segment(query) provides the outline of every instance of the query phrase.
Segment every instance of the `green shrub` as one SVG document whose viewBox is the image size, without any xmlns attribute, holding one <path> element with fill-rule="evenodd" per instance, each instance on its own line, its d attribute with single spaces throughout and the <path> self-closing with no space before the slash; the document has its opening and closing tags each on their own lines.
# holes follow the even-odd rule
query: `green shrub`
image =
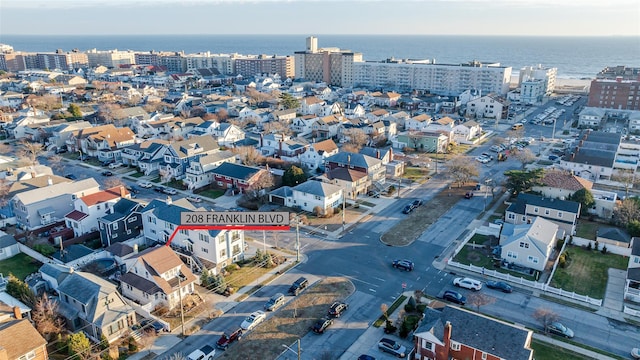
<svg viewBox="0 0 640 360">
<path fill-rule="evenodd" d="M 407 304 L 405 304 L 404 308 L 407 313 L 411 313 L 415 311 L 416 309 L 416 302 L 413 296 L 411 296 L 408 301 Z"/>
<path fill-rule="evenodd" d="M 56 250 L 52 245 L 48 244 L 37 244 L 32 248 L 36 251 L 42 254 L 42 255 L 49 256 L 56 252 Z"/>
<path fill-rule="evenodd" d="M 561 250 L 563 245 L 564 245 L 564 241 L 565 240 L 561 239 L 557 241 L 556 246 L 556 250 Z"/>
<path fill-rule="evenodd" d="M 601 249 L 602 254 L 607 254 L 608 250 L 606 246 L 607 245 L 603 245 L 602 251 Z"/>
</svg>

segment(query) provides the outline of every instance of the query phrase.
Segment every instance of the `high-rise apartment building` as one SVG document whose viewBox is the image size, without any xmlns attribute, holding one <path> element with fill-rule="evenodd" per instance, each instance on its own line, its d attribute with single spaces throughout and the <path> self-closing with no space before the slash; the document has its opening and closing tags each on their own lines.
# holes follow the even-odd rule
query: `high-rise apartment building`
<svg viewBox="0 0 640 360">
<path fill-rule="evenodd" d="M 125 65 L 136 64 L 135 59 L 135 53 L 132 51 L 122 51 L 114 50 L 100 51 L 96 49 L 93 49 L 86 52 L 90 68 L 91 67 L 104 66 L 110 68 L 116 68 L 121 65 Z"/>
<path fill-rule="evenodd" d="M 640 67 L 628 67 L 621 65 L 620 66 L 608 67 L 605 68 L 596 75 L 596 78 L 601 79 L 616 79 L 620 77 L 624 80 L 637 80 L 640 76 Z"/>
<path fill-rule="evenodd" d="M 189 54 L 185 56 L 187 72 L 195 69 L 214 68 L 218 70 L 221 74 L 230 75 L 235 73 L 234 64 L 235 59 L 241 55 L 235 54 L 213 54 L 207 51 L 201 53 Z"/>
<path fill-rule="evenodd" d="M 555 88 L 557 73 L 557 68 L 546 68 L 539 64 L 535 67 L 531 66 L 521 68 L 519 74 L 519 84 L 520 86 L 527 81 L 529 83 L 534 80 L 542 80 L 544 87 L 544 96 L 550 96 L 554 92 Z"/>
<path fill-rule="evenodd" d="M 317 48 L 317 38 L 309 36 L 306 40 L 307 49 L 304 51 L 298 51 L 294 53 L 295 72 L 295 78 L 303 78 L 310 81 L 324 82 L 330 85 L 340 86 L 344 86 L 353 82 L 353 63 L 362 62 L 362 53 L 353 52 L 350 50 L 335 48 Z"/>
<path fill-rule="evenodd" d="M 235 73 L 246 77 L 264 74 L 279 74 L 281 78 L 291 78 L 295 76 L 294 59 L 292 56 L 275 56 L 260 55 L 256 56 L 251 56 L 239 57 L 235 59 Z"/>
<path fill-rule="evenodd" d="M 592 81 L 590 86 L 589 95 L 587 106 L 592 107 L 626 110 L 640 110 L 640 75 L 635 79 L 631 79 L 625 80 L 623 76 L 619 76 L 615 79 L 607 78 L 597 78 Z"/>
</svg>

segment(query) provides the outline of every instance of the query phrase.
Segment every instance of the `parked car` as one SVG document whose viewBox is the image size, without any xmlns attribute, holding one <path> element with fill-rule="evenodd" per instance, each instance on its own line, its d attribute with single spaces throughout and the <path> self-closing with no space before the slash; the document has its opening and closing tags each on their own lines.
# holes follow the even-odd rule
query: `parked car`
<svg viewBox="0 0 640 360">
<path fill-rule="evenodd" d="M 442 297 L 445 300 L 461 305 L 465 305 L 466 301 L 466 297 L 459 293 L 455 291 L 451 290 L 446 290 L 448 291 L 445 291 Z"/>
<path fill-rule="evenodd" d="M 414 208 L 416 208 L 422 205 L 423 203 L 423 201 L 419 199 L 414 200 L 411 204 Z"/>
<path fill-rule="evenodd" d="M 340 317 L 342 313 L 348 309 L 348 304 L 343 302 L 334 302 L 330 307 L 328 311 L 328 315 L 334 317 Z"/>
<path fill-rule="evenodd" d="M 270 311 L 274 311 L 279 307 L 284 304 L 286 300 L 284 294 L 280 293 L 276 294 L 270 298 L 264 306 L 265 310 Z"/>
<path fill-rule="evenodd" d="M 73 174 L 67 174 L 66 173 L 65 178 L 73 180 L 75 180 L 78 178 Z"/>
<path fill-rule="evenodd" d="M 392 339 L 386 338 L 381 338 L 378 344 L 378 348 L 382 351 L 396 356 L 400 358 L 404 358 L 407 354 L 406 347 L 401 345 L 396 341 Z"/>
<path fill-rule="evenodd" d="M 569 328 L 559 322 L 553 322 L 547 326 L 547 331 L 551 333 L 569 338 L 573 338 L 574 336 L 574 332 Z"/>
<path fill-rule="evenodd" d="M 200 197 L 196 196 L 187 196 L 187 200 L 189 200 L 189 201 L 197 203 L 202 202 L 202 199 Z"/>
<path fill-rule="evenodd" d="M 130 185 L 126 186 L 126 189 L 130 191 L 131 193 L 135 194 L 139 193 L 139 189 L 134 186 L 128 186 Z"/>
<path fill-rule="evenodd" d="M 67 153 L 68 151 L 67 147 L 66 146 L 62 146 L 62 147 L 56 149 L 55 153 L 58 154 Z"/>
<path fill-rule="evenodd" d="M 500 281 L 487 281 L 486 284 L 487 287 L 493 289 L 499 290 L 506 293 L 510 293 L 513 291 L 511 286 L 508 284 L 504 282 Z"/>
<path fill-rule="evenodd" d="M 158 192 L 163 193 L 165 189 L 163 186 L 156 186 L 154 189 L 154 191 Z"/>
<path fill-rule="evenodd" d="M 403 208 L 402 213 L 407 214 L 411 213 L 413 211 L 414 207 L 410 204 L 407 205 Z"/>
<path fill-rule="evenodd" d="M 470 191 L 468 192 L 466 192 L 464 197 L 466 198 L 464 199 L 471 199 L 474 195 L 474 193 Z"/>
<path fill-rule="evenodd" d="M 141 326 L 144 330 L 149 331 L 153 331 L 157 334 L 158 334 L 163 331 L 167 331 L 166 326 L 159 322 L 160 321 L 155 321 L 151 319 L 145 319 L 141 322 Z"/>
<path fill-rule="evenodd" d="M 151 183 L 146 181 L 141 181 L 143 182 L 139 182 L 138 185 L 143 188 L 151 188 L 153 185 Z"/>
<path fill-rule="evenodd" d="M 464 278 L 458 277 L 460 278 L 455 278 L 453 281 L 453 285 L 471 290 L 476 291 L 480 290 L 482 288 L 482 284 L 480 281 L 473 279 L 465 277 Z"/>
<path fill-rule="evenodd" d="M 640 348 L 633 348 L 631 351 L 631 356 L 635 359 L 640 359 Z"/>
<path fill-rule="evenodd" d="M 288 291 L 288 293 L 293 295 L 296 296 L 307 287 L 308 283 L 308 279 L 304 278 L 305 277 L 301 277 L 295 281 L 291 286 Z"/>
<path fill-rule="evenodd" d="M 161 191 L 165 194 L 172 195 L 176 195 L 177 193 L 177 191 L 175 189 L 171 188 L 165 188 Z"/>
<path fill-rule="evenodd" d="M 112 163 L 111 163 L 107 166 L 111 169 L 115 169 L 124 165 L 123 164 L 122 162 L 114 162 Z"/>
<path fill-rule="evenodd" d="M 359 356 L 357 360 L 376 360 L 375 357 L 365 354 L 363 354 Z"/>
<path fill-rule="evenodd" d="M 262 310 L 258 310 L 250 314 L 240 325 L 243 330 L 250 330 L 256 326 L 263 321 L 266 317 L 266 313 Z"/>
<path fill-rule="evenodd" d="M 401 269 L 407 271 L 412 271 L 414 267 L 414 263 L 412 261 L 405 259 L 401 259 L 397 260 L 393 260 L 392 265 L 394 268 Z"/>
<path fill-rule="evenodd" d="M 205 345 L 199 349 L 195 350 L 188 355 L 187 360 L 211 360 L 214 358 L 216 349 L 208 345 Z"/>
<path fill-rule="evenodd" d="M 323 317 L 325 318 L 318 319 L 312 327 L 312 331 L 318 334 L 322 334 L 333 322 L 332 318 L 327 317 Z"/>
<path fill-rule="evenodd" d="M 217 348 L 222 350 L 226 350 L 230 344 L 241 339 L 243 332 L 242 328 L 237 328 L 237 329 L 223 333 L 216 343 Z"/>
<path fill-rule="evenodd" d="M 110 171 L 104 171 L 100 174 L 103 176 L 113 176 L 113 173 Z"/>
</svg>

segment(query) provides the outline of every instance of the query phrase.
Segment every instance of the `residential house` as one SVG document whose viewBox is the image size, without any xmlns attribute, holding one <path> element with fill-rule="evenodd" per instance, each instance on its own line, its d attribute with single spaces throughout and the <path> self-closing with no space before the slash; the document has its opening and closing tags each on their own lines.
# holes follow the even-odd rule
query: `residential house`
<svg viewBox="0 0 640 360">
<path fill-rule="evenodd" d="M 17 319 L 0 322 L 0 359 L 5 360 L 48 360 L 47 346 L 47 342 L 34 327 L 28 319 L 23 319 L 20 315 Z"/>
<path fill-rule="evenodd" d="M 442 360 L 457 359 L 500 360 L 504 359 L 515 360 L 533 360 L 534 352 L 531 347 L 533 331 L 477 313 L 457 307 L 447 306 L 441 309 L 425 308 L 424 316 L 419 327 L 414 331 L 413 338 L 415 352 L 411 358 L 418 360 Z"/>
<path fill-rule="evenodd" d="M 541 217 L 558 225 L 560 229 L 564 231 L 566 235 L 574 235 L 578 217 L 580 214 L 581 204 L 573 201 L 555 199 L 531 194 L 520 193 L 515 201 L 506 209 L 505 216 L 505 223 L 520 224 L 530 223 L 537 217 Z M 564 235 L 558 237 L 563 239 Z"/>
<path fill-rule="evenodd" d="M 305 136 L 312 133 L 313 129 L 313 124 L 320 118 L 315 115 L 304 115 L 296 118 L 292 121 L 291 126 L 290 126 L 293 132 L 300 136 Z"/>
<path fill-rule="evenodd" d="M 631 253 L 629 260 L 627 271 L 624 294 L 624 299 L 631 301 L 640 305 L 640 238 L 634 237 L 631 241 Z"/>
<path fill-rule="evenodd" d="M 244 139 L 246 135 L 244 130 L 240 129 L 238 126 L 228 123 L 221 123 L 218 127 L 214 129 L 212 135 L 214 139 L 220 146 L 224 146 L 231 147 L 235 143 Z"/>
<path fill-rule="evenodd" d="M 432 117 L 426 114 L 420 114 L 406 120 L 404 123 L 404 129 L 410 131 L 427 131 L 429 124 L 433 121 Z"/>
<path fill-rule="evenodd" d="M 112 124 L 105 125 L 88 128 L 75 131 L 71 134 L 66 142 L 68 150 L 72 152 L 78 152 L 93 157 L 97 157 L 99 161 L 122 161 L 121 157 L 122 149 L 135 143 L 135 134 L 127 127 L 121 128 L 117 128 Z"/>
<path fill-rule="evenodd" d="M 126 260 L 126 272 L 118 279 L 124 296 L 148 308 L 164 307 L 170 310 L 180 305 L 182 300 L 189 295 L 196 293 L 195 289 L 196 277 L 175 252 L 169 247 L 163 245 L 147 249 Z"/>
<path fill-rule="evenodd" d="M 314 115 L 319 116 L 324 115 L 324 106 L 326 102 L 314 96 L 310 96 L 304 98 L 300 100 L 299 112 L 304 115 Z"/>
<path fill-rule="evenodd" d="M 343 191 L 345 198 L 355 200 L 360 195 L 366 194 L 372 185 L 371 179 L 367 175 L 366 173 L 343 167 L 339 167 L 332 170 L 327 171 L 322 175 L 318 177 L 322 182 L 333 184 L 339 186 Z"/>
<path fill-rule="evenodd" d="M 396 106 L 398 101 L 402 95 L 394 92 L 386 92 L 384 93 L 376 93 L 372 94 L 373 103 L 378 106 L 391 107 Z"/>
<path fill-rule="evenodd" d="M 274 111 L 271 113 L 271 117 L 273 120 L 287 124 L 291 123 L 296 117 L 296 109 L 286 109 L 282 110 L 278 110 Z"/>
<path fill-rule="evenodd" d="M 148 175 L 150 173 L 159 169 L 159 165 L 163 160 L 164 149 L 170 144 L 170 141 L 154 139 L 135 144 L 127 147 L 123 149 L 121 156 L 123 164 L 134 167 L 138 167 L 140 171 Z"/>
<path fill-rule="evenodd" d="M 538 216 L 534 218 L 531 223 L 522 223 L 518 224 L 508 223 L 504 223 L 500 234 L 501 257 L 502 261 L 521 267 L 540 271 L 544 270 L 555 246 L 557 238 L 561 238 L 561 232 L 557 224 Z"/>
<path fill-rule="evenodd" d="M 205 230 L 185 229 L 177 230 L 181 222 L 181 212 L 194 211 L 198 210 L 185 199 L 174 202 L 168 197 L 166 201 L 152 200 L 142 211 L 144 235 L 148 240 L 165 244 L 174 233 L 175 235 L 171 242 L 171 246 L 186 257 L 191 269 L 200 272 L 204 270 L 210 270 L 215 274 L 219 273 L 225 266 L 243 259 L 245 246 L 243 230 Z"/>
<path fill-rule="evenodd" d="M 321 214 L 325 214 L 342 205 L 343 197 L 343 191 L 341 187 L 326 182 L 310 180 L 291 188 L 287 186 L 281 188 L 274 191 L 269 194 L 270 202 L 305 211 Z"/>
<path fill-rule="evenodd" d="M 482 130 L 481 126 L 476 121 L 470 120 L 458 125 L 454 126 L 452 130 L 453 132 L 453 141 L 460 144 L 472 144 L 476 140 L 482 135 Z"/>
<path fill-rule="evenodd" d="M 90 273 L 73 271 L 60 284 L 57 290 L 59 294 L 59 312 L 66 320 L 67 326 L 73 331 L 82 331 L 94 341 L 98 343 L 103 335 L 109 343 L 119 339 L 124 335 L 130 332 L 130 327 L 137 323 L 135 310 L 126 301 L 118 291 L 116 285 Z"/>
<path fill-rule="evenodd" d="M 318 119 L 313 123 L 312 128 L 312 136 L 317 139 L 328 139 L 337 136 L 340 126 L 344 122 L 344 118 L 339 115 L 328 115 Z"/>
<path fill-rule="evenodd" d="M 197 189 L 206 186 L 215 182 L 215 178 L 213 170 L 225 162 L 236 163 L 237 159 L 235 154 L 229 151 L 220 151 L 199 158 L 191 161 L 188 168 L 187 168 L 183 182 L 189 190 Z"/>
<path fill-rule="evenodd" d="M 85 234 L 98 231 L 98 218 L 110 213 L 114 205 L 121 199 L 131 197 L 130 193 L 123 184 L 112 188 L 76 198 L 73 202 L 74 210 L 65 215 L 65 221 L 66 227 L 73 229 L 75 237 L 78 237 Z"/>
<path fill-rule="evenodd" d="M 383 148 L 363 147 L 359 152 L 359 153 L 381 160 L 382 164 L 386 165 L 393 160 L 393 152 L 392 148 Z"/>
<path fill-rule="evenodd" d="M 120 197 L 116 203 L 110 206 L 107 214 L 97 218 L 98 229 L 103 246 L 106 247 L 138 237 L 142 231 L 142 220 L 139 212 L 145 205 L 125 197 Z"/>
<path fill-rule="evenodd" d="M 575 146 L 567 150 L 560 161 L 559 167 L 568 170 L 581 177 L 596 182 L 599 180 L 610 180 L 613 173 L 614 167 L 633 169 L 638 166 L 638 158 L 635 156 L 626 156 L 622 154 L 618 154 L 621 143 L 621 134 L 595 131 L 585 130 L 580 135 L 576 141 Z"/>
<path fill-rule="evenodd" d="M 593 189 L 593 182 L 570 173 L 570 172 L 558 170 L 552 171 L 550 170 L 545 172 L 540 185 L 533 186 L 532 191 L 539 193 L 545 197 L 561 199 L 562 200 L 569 199 L 577 190 L 585 189 L 592 193 L 595 203 L 587 212 L 606 219 L 611 218 L 617 199 L 617 195 L 615 192 Z"/>
<path fill-rule="evenodd" d="M 13 196 L 11 200 L 16 218 L 17 225 L 25 229 L 31 230 L 63 220 L 65 215 L 73 210 L 73 202 L 76 198 L 92 194 L 99 191 L 99 184 L 92 178 L 90 178 L 69 183 L 63 182 L 55 184 L 51 180 L 47 186 L 21 192 Z"/>
<path fill-rule="evenodd" d="M 8 234 L 0 230 L 0 261 L 10 258 L 20 253 L 20 250 L 17 242 L 13 235 Z"/>
<path fill-rule="evenodd" d="M 259 181 L 261 177 L 267 174 L 266 170 L 255 167 L 239 164 L 227 162 L 223 162 L 223 163 L 211 171 L 214 178 L 214 182 L 219 188 L 226 189 L 236 189 L 242 192 L 244 192 L 251 188 Z"/>
<path fill-rule="evenodd" d="M 374 122 L 380 121 L 391 114 L 388 111 L 384 109 L 377 109 L 375 110 L 370 112 L 365 115 L 365 118 L 369 120 L 368 121 L 373 123 Z"/>
<path fill-rule="evenodd" d="M 13 119 L 12 123 L 6 126 L 5 129 L 9 136 L 17 140 L 25 138 L 31 126 L 42 126 L 48 124 L 51 120 L 49 116 L 36 112 L 37 113 L 17 117 Z"/>
<path fill-rule="evenodd" d="M 271 133 L 273 134 L 260 135 L 260 145 L 259 149 L 263 156 L 272 156 L 281 158 L 286 161 L 295 162 L 299 162 L 298 157 L 308 149 L 310 145 L 302 138 L 292 138 L 288 135 Z"/>
<path fill-rule="evenodd" d="M 56 150 L 61 148 L 66 147 L 67 141 L 74 131 L 76 131 L 92 127 L 90 123 L 86 121 L 77 121 L 73 122 L 67 122 L 59 124 L 44 127 L 41 129 L 47 133 L 46 137 L 45 144 L 48 150 Z"/>
<path fill-rule="evenodd" d="M 376 183 L 381 184 L 385 182 L 385 174 L 386 170 L 381 160 L 373 157 L 362 154 L 346 152 L 340 152 L 326 159 L 325 166 L 326 171 L 330 171 L 337 168 L 346 168 L 367 174 L 369 180 L 372 184 Z"/>
<path fill-rule="evenodd" d="M 601 125 L 606 115 L 607 110 L 601 108 L 589 107 L 584 107 L 580 112 L 578 116 L 578 126 L 582 128 L 589 128 L 598 129 Z"/>
<path fill-rule="evenodd" d="M 446 153 L 446 150 L 449 143 L 449 137 L 439 132 L 428 132 L 406 131 L 399 134 L 392 142 L 394 147 L 401 149 L 408 147 L 416 151 L 421 151 L 431 153 Z"/>
<path fill-rule="evenodd" d="M 309 171 L 319 169 L 324 171 L 324 163 L 327 158 L 338 153 L 339 151 L 338 147 L 332 139 L 328 139 L 316 143 L 312 143 L 306 151 L 300 155 L 300 160 L 301 166 Z"/>
<path fill-rule="evenodd" d="M 55 263 L 45 263 L 39 268 L 38 273 L 45 284 L 46 291 L 57 291 L 60 284 L 67 276 L 73 272 L 73 269 L 69 267 Z"/>
<path fill-rule="evenodd" d="M 477 118 L 492 118 L 498 120 L 507 118 L 508 110 L 510 103 L 509 101 L 495 94 L 489 94 L 476 99 L 472 100 L 467 103 L 467 116 L 473 116 Z"/>
<path fill-rule="evenodd" d="M 220 151 L 217 142 L 210 136 L 205 135 L 190 138 L 185 140 L 175 142 L 165 146 L 162 152 L 163 159 L 158 165 L 158 169 L 166 179 L 183 179 L 191 161 L 199 159 L 201 157 Z"/>
<path fill-rule="evenodd" d="M 361 104 L 352 102 L 348 102 L 345 106 L 344 109 L 344 113 L 345 117 L 350 118 L 354 118 L 363 117 L 367 114 L 365 109 Z"/>
</svg>

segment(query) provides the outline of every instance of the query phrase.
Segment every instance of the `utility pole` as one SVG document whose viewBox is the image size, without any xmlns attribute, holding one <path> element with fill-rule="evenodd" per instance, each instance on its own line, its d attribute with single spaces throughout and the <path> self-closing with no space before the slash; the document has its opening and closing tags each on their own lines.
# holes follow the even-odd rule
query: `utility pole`
<svg viewBox="0 0 640 360">
<path fill-rule="evenodd" d="M 263 232 L 263 250 L 266 255 L 266 232 L 265 230 L 261 231 Z"/>
<path fill-rule="evenodd" d="M 342 216 L 342 230 L 344 233 L 345 229 L 345 216 L 346 200 L 345 196 L 344 191 L 343 191 Z"/>
<path fill-rule="evenodd" d="M 301 348 L 300 339 L 298 339 L 297 342 L 297 349 L 298 347 L 297 354 L 298 360 L 302 359 L 301 358 Z"/>
<path fill-rule="evenodd" d="M 300 260 L 300 250 L 299 231 L 299 221 L 300 221 L 299 217 L 296 217 L 296 262 L 299 262 Z"/>
<path fill-rule="evenodd" d="M 179 273 L 177 277 L 178 277 L 178 281 L 179 289 L 178 288 L 179 294 L 180 305 L 181 321 L 181 332 L 183 337 L 185 336 L 184 319 L 184 315 L 183 300 L 181 282 L 181 274 Z"/>
</svg>

